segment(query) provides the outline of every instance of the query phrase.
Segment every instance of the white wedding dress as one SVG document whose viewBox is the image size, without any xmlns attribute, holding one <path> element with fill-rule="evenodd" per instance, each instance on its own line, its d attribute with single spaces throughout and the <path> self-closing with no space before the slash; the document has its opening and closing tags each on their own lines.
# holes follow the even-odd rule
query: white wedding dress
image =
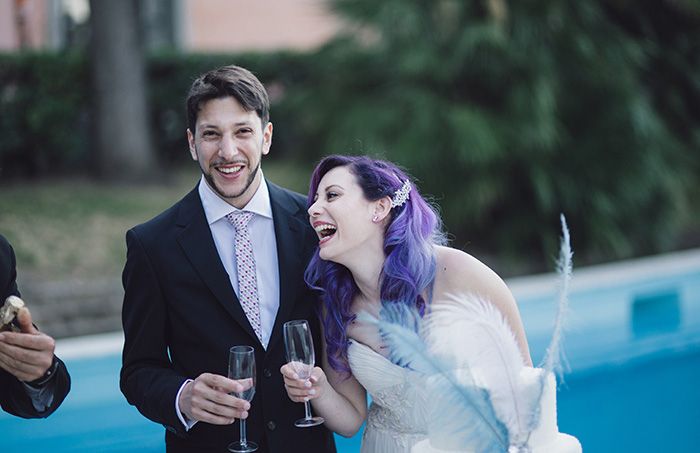
<svg viewBox="0 0 700 453">
<path fill-rule="evenodd" d="M 396 365 L 364 344 L 351 340 L 348 349 L 348 360 L 353 375 L 372 397 L 372 402 L 368 410 L 361 446 L 361 453 L 407 453 L 444 451 L 433 447 L 428 438 L 428 384 L 420 374 Z M 541 402 L 541 423 L 532 434 L 532 453 L 582 453 L 581 445 L 575 437 L 558 432 L 556 417 L 556 385 L 554 376 L 550 375 L 549 383 Z M 531 381 L 543 370 L 527 367 L 525 376 Z M 466 452 L 475 452 L 473 447 L 458 450 Z M 448 451 L 456 451 L 451 446 Z M 441 435 L 437 440 L 444 439 Z"/>
<path fill-rule="evenodd" d="M 363 434 L 361 453 L 410 453 L 413 445 L 427 438 L 427 426 L 425 417 L 427 413 L 425 386 L 420 375 L 405 368 L 399 367 L 364 344 L 351 340 L 348 349 L 348 359 L 352 374 L 371 396 L 372 402 L 369 408 Z"/>
</svg>

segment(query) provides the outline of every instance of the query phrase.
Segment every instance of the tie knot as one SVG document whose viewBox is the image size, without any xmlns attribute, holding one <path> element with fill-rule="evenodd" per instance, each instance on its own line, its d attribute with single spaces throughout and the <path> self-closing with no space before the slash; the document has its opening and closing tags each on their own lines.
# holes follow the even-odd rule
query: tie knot
<svg viewBox="0 0 700 453">
<path fill-rule="evenodd" d="M 246 211 L 235 211 L 230 213 L 226 217 L 231 223 L 234 227 L 236 231 L 239 231 L 246 228 L 254 213 Z"/>
</svg>

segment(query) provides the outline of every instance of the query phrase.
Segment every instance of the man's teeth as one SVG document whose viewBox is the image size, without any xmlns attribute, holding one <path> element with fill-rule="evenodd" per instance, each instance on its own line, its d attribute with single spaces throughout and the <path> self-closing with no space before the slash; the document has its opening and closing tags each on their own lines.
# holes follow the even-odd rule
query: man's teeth
<svg viewBox="0 0 700 453">
<path fill-rule="evenodd" d="M 332 235 L 336 230 L 337 229 L 334 225 L 326 224 L 322 224 L 315 227 L 315 231 L 322 236 L 325 237 Z"/>
<path fill-rule="evenodd" d="M 219 171 L 223 173 L 234 173 L 240 171 L 240 169 L 243 167 L 241 166 L 238 166 L 234 167 L 223 167 L 219 168 Z"/>
</svg>

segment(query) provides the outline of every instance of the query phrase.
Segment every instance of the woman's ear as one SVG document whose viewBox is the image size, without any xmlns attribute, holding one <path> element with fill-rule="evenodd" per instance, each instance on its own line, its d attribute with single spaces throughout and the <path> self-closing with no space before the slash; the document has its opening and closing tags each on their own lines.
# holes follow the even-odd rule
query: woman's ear
<svg viewBox="0 0 700 453">
<path fill-rule="evenodd" d="M 381 223 L 384 219 L 388 217 L 391 210 L 391 198 L 387 196 L 375 201 L 373 216 L 372 221 L 376 223 Z"/>
</svg>

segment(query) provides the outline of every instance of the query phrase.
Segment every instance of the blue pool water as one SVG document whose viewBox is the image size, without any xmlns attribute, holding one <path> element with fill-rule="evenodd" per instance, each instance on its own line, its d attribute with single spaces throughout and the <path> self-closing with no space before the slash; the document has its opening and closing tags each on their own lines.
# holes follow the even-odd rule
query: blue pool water
<svg viewBox="0 0 700 453">
<path fill-rule="evenodd" d="M 118 378 L 121 364 L 119 355 L 112 354 L 104 357 L 64 360 L 72 376 L 72 389 L 59 410 L 46 419 L 22 419 L 0 412 L 0 432 L 3 438 L 1 451 L 30 453 L 37 452 L 115 452 L 152 453 L 165 451 L 163 427 L 146 419 L 133 406 L 129 406 L 118 388 Z M 337 438 L 339 452 L 359 452 L 360 436 L 351 439 Z"/>
<path fill-rule="evenodd" d="M 642 453 L 696 451 L 697 446 L 692 435 L 700 426 L 700 389 L 697 384 L 700 371 L 700 250 L 584 269 L 574 269 L 568 324 L 564 344 L 570 370 L 557 393 L 559 430 L 578 437 L 585 452 L 633 452 Z M 555 284 L 552 275 L 508 281 L 519 305 L 535 365 L 543 358 L 551 333 Z"/>
<path fill-rule="evenodd" d="M 578 437 L 586 452 L 605 453 L 633 451 L 637 453 L 695 451 L 692 433 L 700 426 L 700 390 L 696 384 L 700 369 L 700 254 L 699 250 L 631 262 L 575 270 L 565 343 L 569 369 L 558 392 L 558 421 L 560 430 Z M 0 412 L 0 432 L 3 436 L 2 451 L 41 452 L 164 452 L 164 429 L 140 415 L 136 409 L 127 404 L 118 387 L 120 334 L 111 334 L 87 339 L 60 340 L 57 350 L 68 366 L 74 383 L 71 392 L 57 413 L 44 420 L 23 420 Z M 545 275 L 507 281 L 519 304 L 535 365 L 541 360 L 550 338 L 555 311 L 555 276 Z M 337 438 L 339 453 L 359 452 L 360 435 L 350 439 Z"/>
<path fill-rule="evenodd" d="M 700 370 L 700 352 L 695 351 L 627 365 L 619 368 L 613 367 L 589 375 L 573 376 L 566 379 L 567 388 L 560 390 L 558 397 L 558 418 L 560 430 L 578 436 L 586 452 L 686 452 L 697 451 L 697 443 L 694 438 L 700 425 L 700 392 L 697 387 Z"/>
</svg>

